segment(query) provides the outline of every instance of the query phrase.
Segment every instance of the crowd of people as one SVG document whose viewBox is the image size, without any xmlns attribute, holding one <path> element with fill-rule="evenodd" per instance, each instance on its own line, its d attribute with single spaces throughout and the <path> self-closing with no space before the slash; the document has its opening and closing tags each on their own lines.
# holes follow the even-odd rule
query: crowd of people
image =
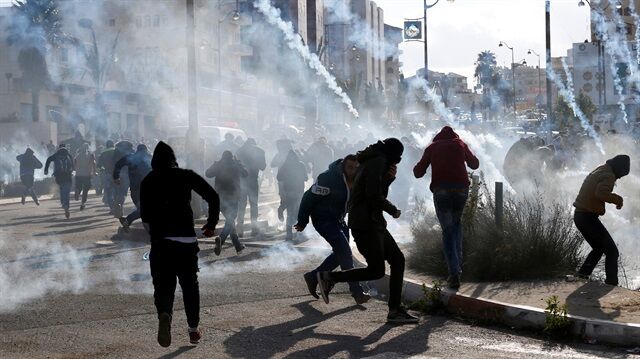
<svg viewBox="0 0 640 359">
<path fill-rule="evenodd" d="M 386 262 L 390 267 L 389 292 L 387 322 L 395 324 L 415 323 L 419 320 L 403 307 L 401 299 L 405 262 L 405 256 L 388 229 L 384 213 L 396 219 L 406 213 L 412 184 L 407 178 L 420 179 L 431 169 L 430 190 L 433 194 L 435 212 L 441 228 L 444 254 L 448 268 L 447 286 L 452 289 L 460 288 L 464 265 L 462 216 L 469 194 L 469 171 L 480 168 L 480 162 L 468 146 L 450 126 L 444 126 L 425 149 L 420 149 L 407 138 L 369 139 L 351 144 L 347 140 L 332 142 L 321 136 L 304 150 L 294 139 L 282 138 L 275 141 L 273 150 L 261 148 L 255 138 L 244 139 L 229 134 L 208 153 L 214 160 L 203 173 L 181 168 L 176 154 L 170 145 L 158 140 L 151 145 L 123 140 L 116 142 L 110 140 L 92 152 L 89 143 L 79 138 L 73 144 L 62 144 L 45 160 L 44 173 L 48 174 L 51 165 L 66 218 L 70 217 L 70 191 L 75 180 L 75 200 L 80 202 L 80 211 L 85 208 L 89 187 L 94 186 L 105 204 L 125 229 L 140 218 L 151 237 L 150 265 L 154 288 L 154 299 L 159 318 L 158 343 L 165 347 L 170 345 L 174 295 L 178 281 L 182 288 L 191 344 L 197 344 L 201 337 L 199 328 L 198 245 L 191 199 L 193 191 L 205 200 L 208 215 L 201 233 L 213 238 L 221 211 L 226 222 L 215 240 L 214 253 L 220 256 L 225 240 L 230 237 L 237 254 L 241 254 L 245 247 L 242 243 L 246 206 L 250 207 L 251 235 L 260 235 L 258 223 L 261 181 L 275 186 L 279 195 L 278 219 L 285 223 L 285 241 L 294 240 L 310 223 L 332 248 L 332 253 L 317 267 L 304 274 L 303 278 L 310 295 L 328 303 L 335 283 L 346 282 L 356 303 L 363 304 L 371 299 L 360 283 L 384 277 Z M 619 154 L 587 175 L 576 199 L 574 221 L 592 250 L 577 273 L 577 277 L 588 277 L 602 256 L 606 256 L 606 284 L 617 285 L 617 249 L 615 243 L 599 219 L 605 212 L 605 203 L 612 203 L 621 210 L 624 199 L 613 192 L 616 181 L 630 173 L 630 157 Z M 532 157 L 550 167 L 559 161 L 559 151 L 538 138 L 527 138 L 516 142 L 507 155 L 505 170 L 507 177 L 515 183 L 520 173 L 518 163 Z M 34 171 L 44 167 L 31 148 L 17 157 L 24 190 L 22 204 L 28 195 L 38 204 L 33 188 Z M 355 269 L 349 242 L 351 236 L 368 266 Z M 128 191 L 136 208 L 125 217 L 122 210 Z M 273 155 L 267 167 L 267 154 Z M 210 184 L 203 176 L 214 179 Z M 392 188 L 399 188 L 392 197 Z"/>
</svg>

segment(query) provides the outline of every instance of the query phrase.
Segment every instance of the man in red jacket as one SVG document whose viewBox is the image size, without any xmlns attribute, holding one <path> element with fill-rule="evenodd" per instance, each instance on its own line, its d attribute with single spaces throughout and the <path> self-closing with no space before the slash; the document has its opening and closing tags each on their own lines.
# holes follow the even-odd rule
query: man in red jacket
<svg viewBox="0 0 640 359">
<path fill-rule="evenodd" d="M 432 170 L 432 181 L 430 186 L 433 196 L 436 213 L 443 232 L 443 243 L 445 257 L 448 265 L 449 277 L 447 281 L 449 288 L 458 289 L 460 285 L 462 254 L 462 245 L 463 235 L 461 223 L 462 214 L 467 200 L 470 182 L 465 164 L 475 171 L 479 166 L 479 161 L 469 148 L 449 126 L 445 126 L 434 138 L 432 143 L 426 148 L 421 159 L 415 166 L 413 170 L 416 178 L 422 178 L 425 174 L 427 169 L 431 164 Z"/>
</svg>

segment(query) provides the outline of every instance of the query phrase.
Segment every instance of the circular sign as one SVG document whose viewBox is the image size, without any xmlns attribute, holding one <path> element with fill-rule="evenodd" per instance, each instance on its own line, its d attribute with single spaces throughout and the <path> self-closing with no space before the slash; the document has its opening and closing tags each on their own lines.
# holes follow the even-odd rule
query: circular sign
<svg viewBox="0 0 640 359">
<path fill-rule="evenodd" d="M 588 93 L 592 91 L 593 89 L 593 85 L 590 83 L 586 83 L 583 87 L 583 91 Z"/>
<path fill-rule="evenodd" d="M 588 71 L 583 74 L 583 79 L 587 81 L 589 81 L 593 78 L 593 74 L 589 71 Z"/>
</svg>

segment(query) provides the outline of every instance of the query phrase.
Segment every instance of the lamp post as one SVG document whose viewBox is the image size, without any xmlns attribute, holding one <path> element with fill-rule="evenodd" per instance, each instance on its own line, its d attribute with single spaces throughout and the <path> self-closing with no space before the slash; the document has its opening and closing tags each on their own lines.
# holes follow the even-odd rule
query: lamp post
<svg viewBox="0 0 640 359">
<path fill-rule="evenodd" d="M 427 21 L 427 10 L 437 5 L 440 0 L 436 0 L 432 5 L 427 4 L 427 0 L 422 0 L 424 1 L 423 6 L 424 30 L 423 29 L 424 35 L 424 77 L 425 81 L 428 81 L 428 43 L 427 36 L 428 32 Z M 453 2 L 456 0 L 446 0 L 449 2 Z"/>
<path fill-rule="evenodd" d="M 540 55 L 530 48 L 527 53 L 529 55 L 533 54 L 533 55 L 537 56 L 538 60 L 538 66 L 537 64 L 538 72 L 538 94 L 536 98 L 536 102 L 537 106 L 540 106 L 541 100 L 540 102 L 541 90 L 541 60 Z"/>
<path fill-rule="evenodd" d="M 235 9 L 217 20 L 217 35 L 218 57 L 217 65 L 218 71 L 218 117 L 219 125 L 223 124 L 222 123 L 222 83 L 221 62 L 222 58 L 221 53 L 222 53 L 221 34 L 221 25 L 230 15 L 233 22 L 240 20 L 239 4 L 239 0 L 235 0 Z M 218 14 L 221 14 L 222 0 L 218 0 Z"/>
<path fill-rule="evenodd" d="M 502 41 L 501 40 L 498 46 L 501 47 L 507 47 L 510 51 L 511 49 L 512 58 L 511 65 L 512 73 L 512 77 L 513 99 L 513 107 L 514 119 L 515 121 L 516 113 L 516 97 L 515 76 L 515 67 L 514 52 L 514 48 L 509 46 L 509 45 Z"/>
</svg>

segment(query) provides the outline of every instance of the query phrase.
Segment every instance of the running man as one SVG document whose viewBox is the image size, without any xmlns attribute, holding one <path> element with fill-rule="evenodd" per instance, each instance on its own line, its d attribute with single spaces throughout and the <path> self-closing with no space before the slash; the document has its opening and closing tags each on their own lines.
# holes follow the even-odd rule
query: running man
<svg viewBox="0 0 640 359">
<path fill-rule="evenodd" d="M 202 337 L 198 328 L 200 307 L 199 283 L 197 279 L 199 250 L 195 231 L 193 214 L 190 203 L 193 190 L 207 202 L 209 210 L 207 222 L 202 228 L 205 237 L 212 237 L 219 218 L 219 201 L 218 194 L 201 176 L 190 170 L 179 168 L 172 148 L 163 142 L 158 142 L 151 163 L 152 170 L 142 181 L 140 191 L 140 210 L 141 218 L 151 237 L 150 267 L 154 291 L 154 299 L 159 321 L 157 339 L 160 346 L 167 347 L 171 345 L 171 327 L 176 279 L 178 279 L 182 290 L 190 344 L 197 344 Z"/>
<path fill-rule="evenodd" d="M 401 211 L 387 200 L 388 190 L 396 175 L 397 165 L 400 161 L 404 148 L 401 142 L 395 138 L 389 138 L 371 145 L 357 154 L 357 159 L 360 165 L 359 171 L 355 178 L 349 206 L 349 214 L 348 223 L 359 251 L 364 257 L 368 266 L 364 268 L 357 268 L 345 271 L 323 272 L 318 272 L 317 276 L 320 292 L 325 302 L 329 303 L 329 294 L 335 282 L 353 282 L 377 280 L 385 276 L 385 261 L 390 264 L 390 279 L 389 312 L 387 318 L 387 323 L 398 324 L 418 323 L 418 319 L 407 312 L 401 304 L 405 258 L 391 234 L 386 229 L 387 223 L 383 215 L 383 211 L 397 219 L 401 216 Z"/>
<path fill-rule="evenodd" d="M 319 298 L 316 290 L 318 285 L 317 272 L 332 271 L 339 266 L 343 270 L 354 269 L 351 249 L 349 243 L 349 229 L 345 222 L 347 205 L 358 165 L 355 155 L 348 155 L 344 159 L 339 159 L 329 165 L 329 169 L 319 175 L 315 184 L 304 193 L 298 214 L 298 221 L 294 228 L 298 231 L 303 231 L 307 225 L 311 216 L 313 226 L 316 230 L 332 247 L 332 253 L 315 269 L 303 275 L 310 294 L 315 298 Z M 352 295 L 357 304 L 363 304 L 370 300 L 370 296 L 364 293 L 359 282 L 349 282 L 349 287 Z"/>
</svg>

